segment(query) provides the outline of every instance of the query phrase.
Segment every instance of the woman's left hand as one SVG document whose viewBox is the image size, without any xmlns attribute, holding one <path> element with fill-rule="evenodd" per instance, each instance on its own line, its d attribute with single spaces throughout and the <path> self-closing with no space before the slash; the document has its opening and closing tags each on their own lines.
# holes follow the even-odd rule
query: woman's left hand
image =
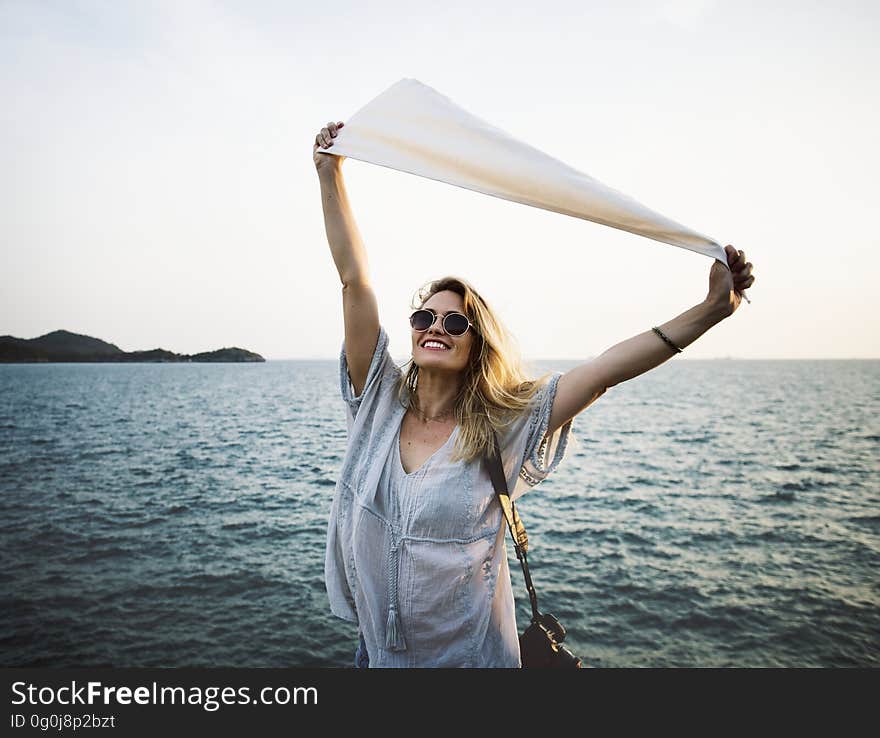
<svg viewBox="0 0 880 738">
<path fill-rule="evenodd" d="M 714 259 L 709 276 L 710 285 L 706 301 L 721 308 L 726 316 L 732 315 L 741 303 L 743 291 L 752 285 L 755 279 L 752 273 L 752 264 L 746 261 L 745 253 L 741 250 L 737 251 L 731 244 L 724 247 L 730 271 Z"/>
</svg>

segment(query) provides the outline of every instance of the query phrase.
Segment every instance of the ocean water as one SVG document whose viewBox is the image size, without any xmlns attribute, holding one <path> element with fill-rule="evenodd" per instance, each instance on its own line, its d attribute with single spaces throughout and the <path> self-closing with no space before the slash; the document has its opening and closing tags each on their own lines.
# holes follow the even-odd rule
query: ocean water
<svg viewBox="0 0 880 738">
<path fill-rule="evenodd" d="M 323 579 L 326 521 L 347 437 L 335 361 L 270 361 L 263 364 L 64 364 L 0 365 L 0 588 L 0 662 L 3 666 L 84 667 L 111 666 L 345 667 L 353 664 L 357 628 L 330 615 Z M 554 613 L 568 629 L 567 645 L 594 667 L 839 667 L 880 665 L 880 494 L 878 483 L 880 361 L 672 361 L 612 389 L 573 420 L 576 440 L 557 471 L 518 503 L 531 540 L 530 565 L 542 609 Z M 528 602 L 517 559 L 508 548 L 520 630 L 528 623 Z M 578 362 L 537 362 L 537 368 L 565 371 Z"/>
</svg>

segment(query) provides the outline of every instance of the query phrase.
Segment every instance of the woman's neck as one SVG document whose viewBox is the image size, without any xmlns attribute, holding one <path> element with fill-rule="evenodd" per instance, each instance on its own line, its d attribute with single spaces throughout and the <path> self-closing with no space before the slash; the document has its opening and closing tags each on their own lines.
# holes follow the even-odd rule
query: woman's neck
<svg viewBox="0 0 880 738">
<path fill-rule="evenodd" d="M 461 388 L 460 380 L 452 383 L 447 373 L 438 374 L 420 369 L 418 378 L 417 389 L 411 404 L 422 419 L 428 420 L 447 421 L 454 418 L 455 403 Z"/>
</svg>

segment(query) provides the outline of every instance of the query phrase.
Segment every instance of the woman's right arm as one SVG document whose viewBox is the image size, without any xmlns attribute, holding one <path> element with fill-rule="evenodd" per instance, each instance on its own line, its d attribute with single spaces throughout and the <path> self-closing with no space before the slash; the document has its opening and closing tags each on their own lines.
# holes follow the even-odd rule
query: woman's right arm
<svg viewBox="0 0 880 738">
<path fill-rule="evenodd" d="M 379 320 L 377 300 L 369 280 L 367 254 L 351 209 L 340 166 L 345 157 L 320 153 L 320 149 L 332 146 L 332 139 L 344 124 L 331 122 L 317 134 L 313 150 L 313 157 L 319 177 L 327 238 L 342 285 L 343 308 L 345 332 L 345 352 L 355 396 L 360 395 L 365 385 L 369 367 L 379 338 Z"/>
</svg>

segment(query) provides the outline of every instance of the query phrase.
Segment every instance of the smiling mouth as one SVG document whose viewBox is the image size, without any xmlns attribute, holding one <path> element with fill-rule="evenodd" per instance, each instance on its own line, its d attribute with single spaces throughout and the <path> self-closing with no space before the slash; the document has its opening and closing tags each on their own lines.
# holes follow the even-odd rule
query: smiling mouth
<svg viewBox="0 0 880 738">
<path fill-rule="evenodd" d="M 432 351 L 448 351 L 452 348 L 447 346 L 441 342 L 433 339 L 429 339 L 422 344 L 421 348 Z"/>
</svg>

